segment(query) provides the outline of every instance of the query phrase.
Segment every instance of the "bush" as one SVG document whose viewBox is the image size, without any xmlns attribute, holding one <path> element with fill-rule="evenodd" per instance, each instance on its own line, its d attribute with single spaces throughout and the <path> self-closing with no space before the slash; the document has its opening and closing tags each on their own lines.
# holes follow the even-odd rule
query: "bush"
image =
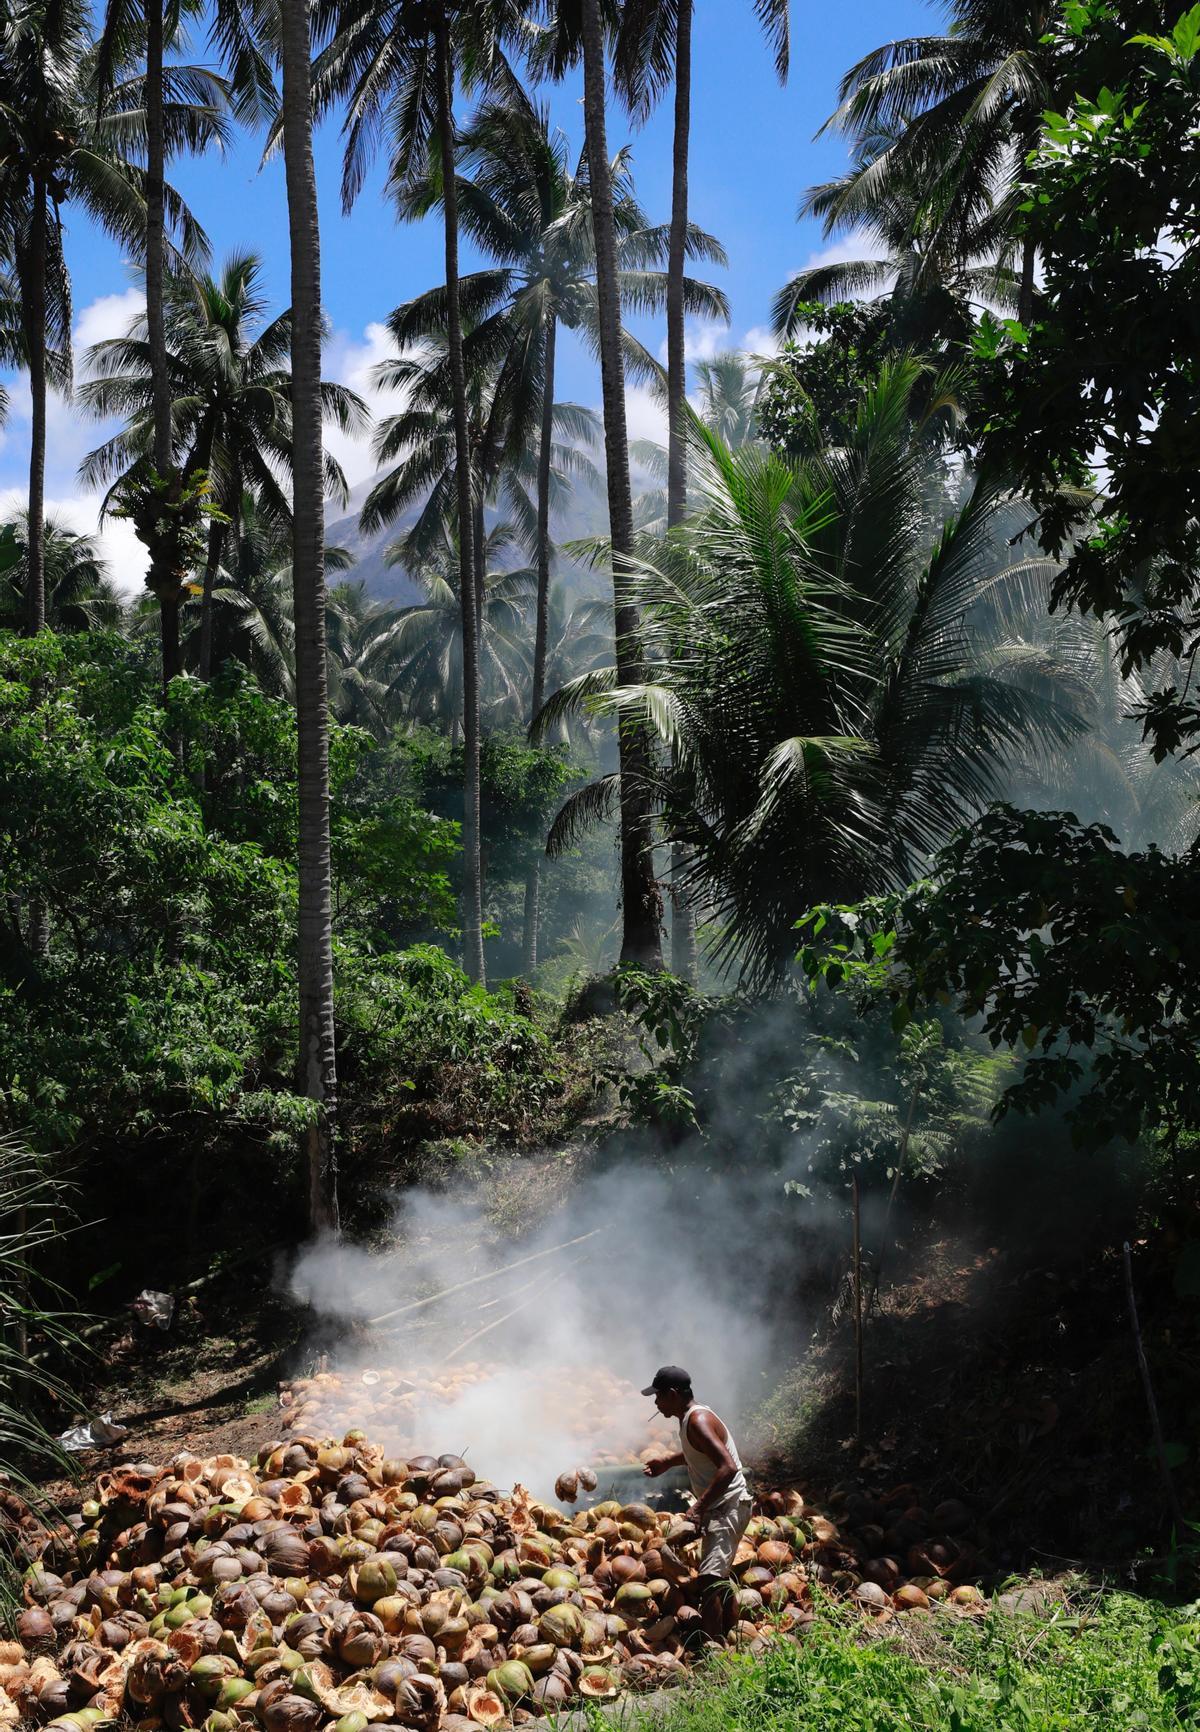
<svg viewBox="0 0 1200 1732">
<path fill-rule="evenodd" d="M 1200 1624 L 1176 1625 L 1166 1608 L 1122 1594 L 1095 1595 L 1071 1604 L 1052 1600 L 1044 1615 L 1016 1615 L 994 1609 L 981 1624 L 937 1613 L 930 1621 L 873 1629 L 856 1613 L 825 1609 L 798 1646 L 782 1641 L 759 1660 L 734 1656 L 715 1665 L 704 1681 L 655 1721 L 659 1732 L 768 1732 L 885 1732 L 902 1727 L 918 1732 L 1138 1732 L 1174 1732 L 1193 1723 L 1200 1700 L 1200 1685 L 1192 1673 Z"/>
</svg>

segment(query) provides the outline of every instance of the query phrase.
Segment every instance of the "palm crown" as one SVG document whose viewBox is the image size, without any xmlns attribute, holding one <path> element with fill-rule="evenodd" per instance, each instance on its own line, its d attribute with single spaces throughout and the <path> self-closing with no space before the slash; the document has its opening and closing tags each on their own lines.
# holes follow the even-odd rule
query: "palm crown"
<svg viewBox="0 0 1200 1732">
<path fill-rule="evenodd" d="M 240 510 L 243 491 L 249 491 L 263 512 L 289 523 L 291 502 L 280 480 L 291 464 L 290 311 L 271 318 L 261 289 L 262 261 L 249 251 L 228 258 L 219 275 L 175 276 L 168 288 L 168 355 L 172 393 L 172 440 L 187 469 L 207 471 L 217 501 L 231 517 Z M 152 384 L 144 315 L 137 316 L 126 336 L 95 344 L 88 353 L 89 378 L 79 387 L 79 401 L 98 416 L 121 415 L 125 423 L 121 431 L 86 457 L 80 477 L 90 485 L 113 480 L 150 449 L 152 434 Z M 364 403 L 345 386 L 327 381 L 321 388 L 325 416 L 345 432 L 363 431 L 368 416 Z M 329 493 L 344 502 L 349 490 L 339 463 L 326 452 L 326 480 Z"/>
<path fill-rule="evenodd" d="M 1022 643 L 1014 645 L 993 600 L 997 592 L 1017 585 L 1043 603 L 1052 570 L 1045 560 L 1014 558 L 1007 545 L 1015 503 L 997 488 L 976 484 L 962 505 L 930 523 L 927 459 L 907 420 L 916 362 L 890 365 L 864 399 L 850 443 L 794 465 L 755 444 L 733 450 L 695 423 L 698 512 L 656 566 L 645 564 L 637 582 L 651 670 L 636 687 L 617 688 L 611 669 L 576 679 L 547 706 L 541 725 L 580 701 L 646 719 L 663 747 L 653 766 L 652 798 L 688 851 L 688 877 L 714 908 L 715 950 L 757 980 L 774 972 L 792 952 L 794 922 L 808 906 L 906 882 L 953 827 L 997 792 L 1011 762 L 1073 736 L 1078 723 L 1062 681 Z M 584 791 L 556 819 L 555 845 L 562 846 L 616 794 L 611 781 Z"/>
</svg>

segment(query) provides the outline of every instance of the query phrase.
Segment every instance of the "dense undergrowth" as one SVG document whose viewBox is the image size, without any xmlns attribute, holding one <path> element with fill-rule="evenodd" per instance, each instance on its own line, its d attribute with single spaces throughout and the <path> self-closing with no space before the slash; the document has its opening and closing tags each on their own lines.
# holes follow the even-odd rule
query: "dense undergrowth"
<svg viewBox="0 0 1200 1732">
<path fill-rule="evenodd" d="M 1124 1594 L 1082 1591 L 1037 1613 L 1016 1614 L 994 1607 L 982 1621 L 908 1620 L 904 1627 L 864 1628 L 861 1617 L 826 1606 L 801 1643 L 779 1642 L 760 1657 L 726 1656 L 714 1663 L 704 1678 L 652 1722 L 659 1732 L 792 1732 L 890 1732 L 901 1726 L 919 1732 L 1148 1732 L 1174 1732 L 1193 1725 L 1200 1705 L 1200 1625 L 1157 1603 Z"/>
</svg>

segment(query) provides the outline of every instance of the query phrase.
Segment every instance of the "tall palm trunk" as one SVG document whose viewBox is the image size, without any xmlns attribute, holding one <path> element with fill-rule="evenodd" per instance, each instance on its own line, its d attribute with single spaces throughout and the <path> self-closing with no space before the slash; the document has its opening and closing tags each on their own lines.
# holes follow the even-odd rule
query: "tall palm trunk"
<svg viewBox="0 0 1200 1732">
<path fill-rule="evenodd" d="M 168 476 L 172 455 L 171 404 L 164 308 L 164 201 L 165 139 L 163 113 L 164 26 L 162 0 L 150 0 L 146 12 L 146 130 L 147 146 L 145 279 L 146 283 L 147 335 L 152 387 L 153 466 L 159 478 Z M 159 600 L 161 617 L 162 674 L 164 690 L 181 670 L 179 639 L 179 587 L 176 573 L 153 553 L 148 582 Z"/>
<path fill-rule="evenodd" d="M 337 1177 L 333 1138 L 337 1101 L 333 977 L 323 500 L 324 488 L 320 386 L 322 328 L 318 210 L 312 148 L 309 0 L 282 0 L 283 135 L 291 253 L 293 457 L 293 582 L 298 750 L 299 906 L 298 912 L 299 1056 L 300 1084 L 306 1096 L 317 1104 L 316 1118 L 307 1138 L 309 1216 L 312 1229 L 338 1229 Z"/>
<path fill-rule="evenodd" d="M 537 582 L 534 655 L 530 699 L 530 725 L 545 703 L 545 682 L 549 627 L 550 551 L 549 524 L 555 390 L 557 319 L 551 311 L 544 339 L 544 376 L 537 484 Z M 538 846 L 526 872 L 523 926 L 523 972 L 529 976 L 537 966 L 542 848 Z"/>
<path fill-rule="evenodd" d="M 44 477 L 45 473 L 47 386 L 46 343 L 46 268 L 47 188 L 43 178 L 35 176 L 27 260 L 22 299 L 25 307 L 25 338 L 31 385 L 31 435 L 27 542 L 26 634 L 35 637 L 46 626 L 45 595 Z M 49 923 L 46 905 L 37 898 L 30 901 L 26 944 L 33 955 L 44 959 L 49 953 Z M 35 685 L 35 704 L 40 698 L 39 688 Z"/>
<path fill-rule="evenodd" d="M 582 0 L 581 15 L 584 71 L 584 115 L 594 233 L 608 498 L 613 569 L 617 675 L 621 686 L 637 685 L 641 677 L 640 621 L 630 593 L 630 561 L 634 542 L 623 368 L 620 334 L 621 319 L 611 181 L 607 151 L 605 100 L 605 62 L 599 0 Z M 653 830 L 648 786 L 649 744 L 644 727 L 625 723 L 619 733 L 621 793 L 622 961 L 652 968 L 661 968 L 661 901 L 653 869 Z"/>
<path fill-rule="evenodd" d="M 211 680 L 213 641 L 213 596 L 222 553 L 225 525 L 217 519 L 209 520 L 206 556 L 201 603 L 201 616 L 198 667 L 199 678 L 206 683 Z"/>
<path fill-rule="evenodd" d="M 454 409 L 462 625 L 464 768 L 464 831 L 463 947 L 465 968 L 472 981 L 485 980 L 482 929 L 482 883 L 480 841 L 480 717 L 479 618 L 476 597 L 471 459 L 458 271 L 458 217 L 453 110 L 453 71 L 445 4 L 438 4 L 434 20 L 438 117 L 444 192 L 445 263 L 447 296 L 447 335 Z"/>
<path fill-rule="evenodd" d="M 549 521 L 553 442 L 557 321 L 551 312 L 544 341 L 544 379 L 537 482 L 537 578 L 535 639 L 530 706 L 530 723 L 537 716 L 545 701 L 545 681 L 549 628 L 550 554 Z"/>
<path fill-rule="evenodd" d="M 692 0 L 677 0 L 676 38 L 674 59 L 675 85 L 672 198 L 666 289 L 667 338 L 668 436 L 667 529 L 680 525 L 686 512 L 686 373 L 684 284 L 689 198 L 688 174 L 690 133 Z"/>
<path fill-rule="evenodd" d="M 146 279 L 147 331 L 152 393 L 153 437 L 153 461 L 158 474 L 165 477 L 171 461 L 171 400 L 164 309 L 164 202 L 165 142 L 163 108 L 164 34 L 162 0 L 150 0 L 146 12 L 147 44 L 146 93 L 147 180 L 146 185 Z"/>
<path fill-rule="evenodd" d="M 1036 280 L 1036 244 L 1031 236 L 1025 236 L 1022 245 L 1021 270 L 1018 309 L 1018 316 L 1022 324 L 1027 325 L 1033 317 Z"/>
<path fill-rule="evenodd" d="M 482 473 L 478 478 L 473 501 L 472 541 L 475 578 L 475 597 L 477 642 L 482 645 L 485 620 L 485 603 L 487 555 L 485 517 L 483 497 L 487 483 Z"/>
<path fill-rule="evenodd" d="M 688 176 L 690 139 L 692 0 L 678 0 L 674 59 L 675 87 L 672 200 L 667 277 L 668 425 L 667 530 L 680 525 L 686 515 L 687 493 L 686 456 L 686 369 L 684 287 L 689 198 Z M 671 964 L 676 976 L 694 984 L 696 972 L 696 934 L 694 910 L 683 883 L 687 860 L 686 851 L 677 843 L 672 846 L 672 875 Z"/>
<path fill-rule="evenodd" d="M 33 181 L 31 223 L 22 297 L 25 315 L 25 338 L 31 390 L 31 437 L 28 505 L 26 603 L 26 635 L 35 636 L 45 627 L 44 477 L 45 473 L 47 386 L 46 345 L 46 252 L 47 190 L 44 180 L 37 176 Z"/>
</svg>

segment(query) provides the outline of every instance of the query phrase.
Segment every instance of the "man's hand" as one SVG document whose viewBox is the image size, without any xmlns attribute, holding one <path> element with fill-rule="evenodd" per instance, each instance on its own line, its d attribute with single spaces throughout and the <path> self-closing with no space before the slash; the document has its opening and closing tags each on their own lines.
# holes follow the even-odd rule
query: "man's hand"
<svg viewBox="0 0 1200 1732">
<path fill-rule="evenodd" d="M 643 1471 L 646 1477 L 657 1477 L 668 1471 L 673 1464 L 673 1458 L 667 1457 L 653 1458 L 645 1463 Z"/>
</svg>

